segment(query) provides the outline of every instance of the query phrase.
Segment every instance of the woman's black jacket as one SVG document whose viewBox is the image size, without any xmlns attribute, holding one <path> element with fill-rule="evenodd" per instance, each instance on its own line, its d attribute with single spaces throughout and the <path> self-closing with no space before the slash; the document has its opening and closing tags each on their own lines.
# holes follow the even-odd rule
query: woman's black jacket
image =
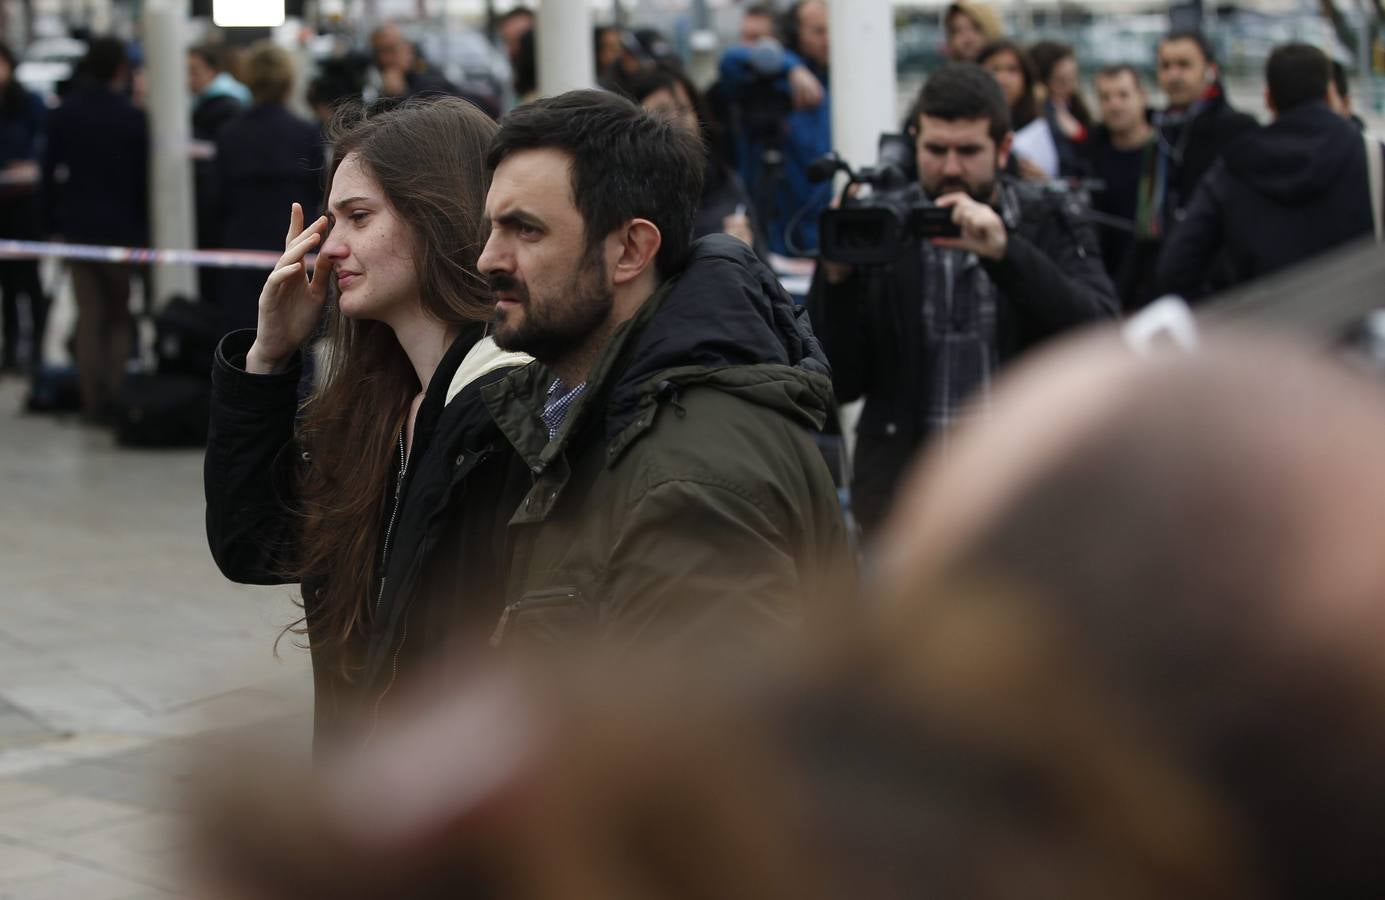
<svg viewBox="0 0 1385 900">
<path fill-rule="evenodd" d="M 349 680 L 315 648 L 313 655 L 316 733 L 319 740 L 345 725 L 353 707 L 370 704 L 389 690 L 400 671 L 433 654 L 456 628 L 493 622 L 502 605 L 501 564 L 506 523 L 529 487 L 529 475 L 493 422 L 480 397 L 480 388 L 506 375 L 518 363 L 515 356 L 500 353 L 477 324 L 464 331 L 447 351 L 428 387 L 416 419 L 412 449 L 392 526 L 389 545 L 365 646 L 349 648 L 349 656 L 364 661 L 364 669 Z M 215 353 L 209 443 L 204 465 L 208 539 L 215 562 L 227 578 L 244 584 L 290 583 L 300 530 L 297 487 L 302 467 L 313 465 L 310 456 L 295 440 L 300 366 L 276 375 L 251 375 L 244 371 L 245 356 L 255 336 L 251 330 L 227 334 Z M 301 582 L 305 616 L 311 625 L 322 597 L 321 578 L 309 578 Z M 395 509 L 393 497 L 386 499 L 386 517 Z"/>
</svg>

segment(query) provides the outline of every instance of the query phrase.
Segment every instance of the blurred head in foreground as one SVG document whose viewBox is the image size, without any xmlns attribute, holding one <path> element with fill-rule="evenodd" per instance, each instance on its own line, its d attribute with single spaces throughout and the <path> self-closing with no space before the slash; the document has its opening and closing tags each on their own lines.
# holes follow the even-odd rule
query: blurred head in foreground
<svg viewBox="0 0 1385 900">
<path fill-rule="evenodd" d="M 666 670 L 637 666 L 640 677 L 571 661 L 483 672 L 447 669 L 420 683 L 412 699 L 393 709 L 367 744 L 313 771 L 280 758 L 239 755 L 230 776 L 216 784 L 200 809 L 196 863 L 205 887 L 224 900 L 385 898 L 685 898 L 691 900 L 830 897 L 811 879 L 818 867 L 789 855 L 796 845 L 781 829 L 794 818 L 795 800 L 747 711 L 715 699 L 715 692 L 673 690 Z"/>
<path fill-rule="evenodd" d="M 1110 727 L 1146 737 L 1235 814 L 1255 867 L 1286 896 L 1379 896 L 1385 889 L 1377 838 L 1385 827 L 1385 655 L 1385 511 L 1385 398 L 1377 385 L 1310 351 L 1278 340 L 1213 336 L 1198 354 L 1135 359 L 1110 337 L 1091 338 L 1023 366 L 995 400 L 991 417 L 958 436 L 946 458 L 936 455 L 922 465 L 895 516 L 882 552 L 882 580 L 894 616 L 922 622 L 956 599 L 964 585 L 1004 598 L 1002 620 L 1057 637 L 1087 684 L 1099 685 L 1119 710 Z"/>
<path fill-rule="evenodd" d="M 557 661 L 501 674 L 443 672 L 362 749 L 313 774 L 242 757 L 242 771 L 202 811 L 201 870 L 226 898 L 332 897 L 953 898 L 972 900 L 1368 896 L 1382 893 L 1375 845 L 1385 823 L 1385 779 L 1377 773 L 1385 742 L 1385 661 L 1380 661 L 1385 545 L 1385 406 L 1376 388 L 1294 346 L 1250 339 L 1212 340 L 1201 355 L 1135 360 L 1109 339 L 1091 338 L 1017 369 L 986 418 L 962 430 L 949 455 L 925 463 L 886 536 L 877 583 L 884 604 L 856 628 L 738 683 L 684 661 L 625 658 L 618 668 Z"/>
<path fill-rule="evenodd" d="M 868 640 L 740 690 L 721 680 L 645 660 L 618 673 L 606 665 L 546 666 L 516 673 L 440 677 L 410 706 L 399 707 L 369 745 L 314 771 L 240 753 L 234 771 L 201 805 L 196 860 L 202 894 L 225 900 L 328 898 L 664 898 L 668 900 L 881 900 L 922 896 L 971 900 L 1100 900 L 1253 896 L 1227 819 L 1214 802 L 1129 735 L 1110 735 L 1100 707 L 1047 644 L 1026 639 L 974 656 L 968 672 L 944 644 L 967 640 L 972 622 L 917 634 L 909 655 L 882 659 L 873 653 L 899 648 Z M 1025 690 L 1006 690 L 1001 681 L 1024 676 Z"/>
</svg>

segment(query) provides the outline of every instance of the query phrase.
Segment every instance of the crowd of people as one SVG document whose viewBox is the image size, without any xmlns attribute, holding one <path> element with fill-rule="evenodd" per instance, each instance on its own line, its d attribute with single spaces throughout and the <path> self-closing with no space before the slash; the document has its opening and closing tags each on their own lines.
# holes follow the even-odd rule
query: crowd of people
<svg viewBox="0 0 1385 900">
<path fill-rule="evenodd" d="M 1012 177 L 1079 190 L 1097 223 L 1103 261 L 1127 313 L 1171 292 L 1192 301 L 1294 264 L 1373 230 L 1365 204 L 1367 147 L 1379 147 L 1361 139 L 1362 122 L 1351 113 L 1345 68 L 1318 49 L 1302 43 L 1277 47 L 1265 64 L 1266 104 L 1274 121 L 1265 129 L 1251 116 L 1230 106 L 1213 45 L 1200 31 L 1171 32 L 1159 41 L 1155 79 L 1167 102 L 1163 109 L 1152 109 L 1143 75 L 1131 65 L 1106 66 L 1094 73 L 1095 116 L 1081 93 L 1078 61 L 1071 46 L 1044 40 L 1027 47 L 999 35 L 996 15 L 975 3 L 953 5 L 947 15 L 949 56 L 978 62 L 999 80 L 1009 106 L 1014 139 L 1008 167 Z M 1274 232 L 1303 217 L 1333 222 L 1301 244 Z M 1242 215 L 1219 217 L 1226 191 L 1244 190 Z M 1301 181 L 1279 182 L 1280 173 L 1302 169 Z M 1336 113 L 1336 118 L 1317 117 L 1317 111 Z M 1292 124 L 1307 117 L 1312 125 Z"/>
<path fill-rule="evenodd" d="M 1090 72 L 1095 98 L 1089 106 L 1079 59 L 1070 46 L 1047 39 L 1027 45 L 1007 36 L 1001 15 L 980 0 L 961 0 L 944 11 L 947 59 L 978 63 L 996 78 L 1008 109 L 1009 143 L 995 148 L 1004 177 L 1064 193 L 1094 237 L 1124 313 L 1169 292 L 1195 300 L 1299 261 L 1370 229 L 1369 207 L 1350 198 L 1365 176 L 1367 153 L 1355 144 L 1346 70 L 1311 47 L 1284 48 L 1269 61 L 1266 102 L 1275 122 L 1253 141 L 1238 140 L 1261 129 L 1252 117 L 1230 107 L 1212 43 L 1198 32 L 1172 32 L 1159 42 L 1155 79 L 1167 105 L 1152 109 L 1144 76 L 1130 65 Z M 685 73 L 669 41 L 656 30 L 599 25 L 592 34 L 596 83 L 671 118 L 700 135 L 707 149 L 697 235 L 722 231 L 749 242 L 762 257 L 819 255 L 818 218 L 833 202 L 831 182 L 814 176 L 813 163 L 832 149 L 828 18 L 825 0 L 802 0 L 781 11 L 765 3 L 745 7 L 738 41 L 721 55 L 715 81 L 703 90 Z M 520 5 L 493 22 L 496 40 L 511 67 L 513 82 L 453 81 L 426 59 L 401 27 L 388 22 L 370 31 L 367 51 L 322 60 L 304 90 L 317 121 L 309 124 L 290 109 L 301 75 L 291 54 L 267 41 L 248 48 L 205 42 L 188 51 L 199 248 L 275 249 L 279 231 L 264 224 L 294 201 L 307 210 L 319 207 L 327 148 L 322 131 L 341 101 L 448 95 L 470 100 L 493 118 L 536 95 L 535 12 Z M 3 231 L 14 239 L 58 235 L 74 242 L 142 245 L 148 230 L 143 174 L 109 185 L 105 169 L 117 164 L 136 174 L 149 166 L 136 50 L 98 38 L 64 95 L 77 103 L 53 121 L 81 133 L 104 125 L 101 116 L 123 118 L 129 139 L 87 161 L 81 140 L 47 154 L 50 179 L 34 178 L 48 144 L 49 106 L 16 84 L 6 50 L 0 54 L 10 145 Z M 122 264 L 91 263 L 72 268 L 84 322 L 74 354 L 87 361 L 83 384 L 84 410 L 94 420 L 108 419 L 119 392 L 116 361 L 131 350 L 125 299 L 133 270 Z M 30 368 L 40 359 L 48 299 L 33 261 L 4 262 L 4 367 Z M 200 269 L 197 298 L 213 306 L 222 330 L 254 324 L 253 297 L 268 271 Z M 1326 224 L 1306 243 L 1283 237 L 1276 222 L 1296 223 L 1300 212 Z M 64 192 L 99 212 L 64 217 Z M 919 124 L 912 115 L 901 127 L 917 144 Z M 93 187 L 71 190 L 66 180 L 74 173 Z M 1316 173 L 1283 180 L 1277 173 L 1290 168 Z M 1326 106 L 1347 121 L 1327 121 L 1317 111 Z"/>
<path fill-rule="evenodd" d="M 1350 119 L 1338 72 L 1322 50 L 1290 42 L 1266 59 L 1267 127 L 1228 105 L 1211 43 L 1194 31 L 1161 38 L 1156 76 L 1168 106 L 1150 111 L 1142 75 L 1127 66 L 1098 71 L 1092 108 L 1070 46 L 1015 41 L 989 6 L 964 0 L 946 10 L 948 61 L 929 74 L 902 124 L 911 152 L 869 191 L 834 197 L 809 169 L 831 146 L 827 4 L 804 0 L 783 11 L 752 5 L 709 90 L 701 92 L 654 32 L 600 28 L 592 35 L 599 88 L 533 98 L 534 13 L 518 9 L 496 22 L 523 101 L 507 110 L 428 66 L 394 24 L 372 32 L 373 77 L 323 69 L 308 91 L 322 123 L 289 112 L 293 60 L 267 43 L 233 63 L 214 45 L 189 52 L 202 242 L 280 252 L 269 273 L 224 273 L 204 285 L 224 330 L 211 361 L 210 426 L 204 468 L 208 546 L 220 572 L 239 583 L 297 584 L 313 670 L 316 770 L 281 761 L 241 765 L 202 810 L 197 865 L 221 896 L 1111 897 L 1377 896 L 1385 887 L 1374 839 L 1385 822 L 1372 748 L 1385 737 L 1385 673 L 1374 650 L 1385 609 L 1385 473 L 1374 450 L 1385 387 L 1303 341 L 1211 328 L 1196 351 L 1131 352 L 1113 324 L 1167 290 L 1193 302 L 1380 231 L 1379 146 Z M 96 41 L 63 104 L 47 116 L 22 95 L 0 99 L 0 111 L 47 134 L 11 151 L 68 240 L 121 244 L 146 231 L 147 126 L 126 90 L 132 65 L 119 41 Z M 84 400 L 97 418 L 113 401 L 130 348 L 129 268 L 87 262 L 73 268 Z M 823 212 L 887 208 L 930 225 L 870 264 L 837 256 Z M 821 439 L 860 398 L 851 477 L 832 470 Z M 791 297 L 770 261 L 817 251 L 807 298 Z"/>
</svg>

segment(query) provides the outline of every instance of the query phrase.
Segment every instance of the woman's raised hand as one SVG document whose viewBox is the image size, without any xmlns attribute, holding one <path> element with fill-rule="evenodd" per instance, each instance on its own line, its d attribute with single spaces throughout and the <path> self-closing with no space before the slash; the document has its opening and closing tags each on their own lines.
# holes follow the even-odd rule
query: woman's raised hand
<svg viewBox="0 0 1385 900">
<path fill-rule="evenodd" d="M 325 302 L 331 264 L 319 253 L 309 280 L 304 261 L 307 254 L 320 245 L 328 224 L 327 216 L 322 216 L 305 228 L 303 208 L 297 203 L 293 203 L 284 252 L 266 282 L 258 301 L 257 333 L 246 359 L 246 371 L 255 374 L 267 374 L 281 369 L 316 328 Z"/>
</svg>

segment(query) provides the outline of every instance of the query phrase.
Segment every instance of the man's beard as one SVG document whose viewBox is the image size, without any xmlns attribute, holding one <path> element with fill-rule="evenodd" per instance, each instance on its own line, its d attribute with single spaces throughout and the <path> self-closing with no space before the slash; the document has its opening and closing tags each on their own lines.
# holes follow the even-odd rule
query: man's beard
<svg viewBox="0 0 1385 900">
<path fill-rule="evenodd" d="M 533 302 L 526 285 L 507 274 L 497 273 L 489 277 L 491 293 L 513 293 L 519 300 L 523 310 L 517 322 L 507 324 L 507 315 L 499 308 L 495 311 L 493 336 L 497 345 L 507 351 L 527 353 L 541 362 L 547 363 L 565 358 L 609 320 L 614 300 L 612 292 L 605 286 L 606 274 L 601 242 L 585 254 L 579 267 L 571 294 L 566 298 L 550 296 L 540 297 L 538 303 Z"/>
<path fill-rule="evenodd" d="M 962 179 L 942 179 L 935 188 L 925 191 L 931 199 L 935 200 L 943 195 L 959 192 L 964 193 L 979 202 L 989 204 L 994 198 L 997 181 L 994 177 L 979 184 L 974 188 Z"/>
</svg>

